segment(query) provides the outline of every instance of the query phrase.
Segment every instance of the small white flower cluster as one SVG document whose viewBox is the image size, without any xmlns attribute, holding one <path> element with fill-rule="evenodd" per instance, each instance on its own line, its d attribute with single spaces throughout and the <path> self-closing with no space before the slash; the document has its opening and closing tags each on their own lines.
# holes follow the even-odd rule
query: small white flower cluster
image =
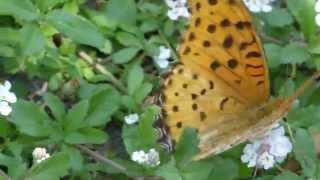
<svg viewBox="0 0 320 180">
<path fill-rule="evenodd" d="M 134 113 L 136 114 L 130 114 L 124 117 L 124 119 L 126 123 L 126 124 L 130 125 L 135 123 L 139 121 L 139 117 L 138 114 Z"/>
<path fill-rule="evenodd" d="M 168 67 L 169 63 L 169 58 L 171 57 L 171 53 L 170 49 L 163 46 L 160 46 L 159 49 L 159 55 L 154 57 L 154 60 L 157 65 L 162 69 L 164 69 Z"/>
<path fill-rule="evenodd" d="M 154 167 L 159 165 L 160 164 L 160 160 L 159 153 L 153 148 L 152 147 L 147 153 L 142 150 L 133 152 L 131 156 L 131 160 L 136 162 L 142 165 L 145 165 L 150 167 Z"/>
<path fill-rule="evenodd" d="M 316 15 L 315 20 L 317 25 L 320 26 L 320 0 L 317 0 L 315 6 Z"/>
<path fill-rule="evenodd" d="M 7 116 L 12 112 L 12 108 L 9 103 L 14 103 L 18 100 L 17 99 L 16 95 L 12 92 L 10 92 L 11 87 L 11 83 L 9 81 L 5 81 L 4 84 L 0 84 L 0 114 L 6 116 Z"/>
<path fill-rule="evenodd" d="M 265 12 L 265 13 L 273 11 L 272 10 L 272 6 L 271 4 L 276 0 L 243 0 L 244 4 L 247 6 L 250 11 L 254 13 Z"/>
<path fill-rule="evenodd" d="M 49 158 L 50 156 L 49 152 L 48 154 L 46 148 L 38 147 L 34 149 L 32 153 L 34 161 L 34 162 L 39 163 Z"/>
<path fill-rule="evenodd" d="M 243 153 L 241 157 L 242 162 L 247 163 L 247 167 L 255 167 L 260 168 L 269 169 L 273 167 L 275 163 L 281 163 L 292 150 L 292 145 L 288 137 L 285 136 L 285 131 L 282 126 L 278 126 L 273 129 L 267 134 L 263 137 L 259 139 L 252 141 L 252 143 L 245 146 Z"/>
<path fill-rule="evenodd" d="M 185 17 L 187 18 L 191 15 L 190 14 L 187 7 L 187 0 L 165 0 L 166 3 L 170 9 L 169 9 L 167 13 L 168 17 L 172 20 L 178 20 L 179 17 Z"/>
</svg>

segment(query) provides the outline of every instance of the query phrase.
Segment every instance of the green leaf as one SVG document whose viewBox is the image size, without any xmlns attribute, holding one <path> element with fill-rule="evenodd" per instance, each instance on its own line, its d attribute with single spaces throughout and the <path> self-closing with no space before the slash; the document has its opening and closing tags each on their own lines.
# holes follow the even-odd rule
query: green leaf
<svg viewBox="0 0 320 180">
<path fill-rule="evenodd" d="M 128 93 L 131 95 L 133 95 L 136 89 L 137 89 L 142 85 L 144 77 L 144 73 L 143 70 L 140 65 L 136 64 L 129 69 L 127 83 L 128 89 Z"/>
<path fill-rule="evenodd" d="M 18 19 L 29 21 L 35 20 L 38 16 L 36 9 L 30 0 L 0 0 L 0 15 L 10 15 Z"/>
<path fill-rule="evenodd" d="M 25 25 L 20 31 L 20 36 L 19 34 L 20 39 L 20 43 L 21 53 L 23 56 L 30 56 L 36 54 L 38 54 L 44 51 L 46 41 L 44 36 L 38 27 L 37 27 L 33 25 Z"/>
<path fill-rule="evenodd" d="M 151 83 L 143 83 L 141 87 L 140 85 L 140 89 L 139 87 L 134 94 L 134 98 L 137 103 L 143 103 L 143 101 L 152 90 L 153 86 Z"/>
<path fill-rule="evenodd" d="M 198 146 L 199 140 L 197 136 L 197 133 L 195 129 L 187 128 L 185 128 L 181 137 L 178 144 L 177 143 L 175 154 L 176 163 L 180 166 L 184 166 L 191 162 L 193 157 L 199 152 Z"/>
<path fill-rule="evenodd" d="M 83 44 L 95 47 L 107 53 L 111 53 L 111 47 L 107 47 L 112 45 L 109 41 L 110 40 L 105 39 L 96 26 L 86 19 L 82 17 L 73 15 L 69 13 L 62 10 L 54 10 L 47 15 L 47 20 L 60 32 L 74 41 L 80 44 Z"/>
<path fill-rule="evenodd" d="M 302 63 L 306 61 L 311 58 L 311 57 L 306 48 L 306 47 L 299 45 L 301 44 L 295 43 L 290 43 L 290 44 L 284 47 L 281 52 L 281 63 L 284 64 L 297 64 Z"/>
<path fill-rule="evenodd" d="M 66 115 L 65 129 L 68 131 L 72 131 L 82 127 L 85 127 L 86 125 L 84 122 L 85 118 L 87 115 L 89 107 L 89 103 L 87 100 L 83 100 L 72 107 L 68 112 L 67 117 Z"/>
<path fill-rule="evenodd" d="M 176 168 L 174 159 L 171 159 L 169 162 L 161 166 L 156 170 L 155 174 L 162 177 L 166 180 L 178 180 L 182 179 L 182 178 L 177 168 Z"/>
<path fill-rule="evenodd" d="M 300 164 L 303 170 L 303 174 L 311 178 L 315 176 L 316 171 L 317 167 L 317 155 L 314 144 L 313 139 L 307 131 L 303 129 L 297 129 L 295 134 L 294 151 L 295 158 Z"/>
<path fill-rule="evenodd" d="M 140 117 L 139 124 L 138 126 L 124 126 L 123 128 L 122 135 L 123 139 L 126 149 L 129 154 L 137 150 L 147 150 L 156 146 L 157 135 L 156 131 L 153 127 L 154 120 L 156 116 L 159 112 L 159 108 L 155 106 L 152 106 L 146 110 Z"/>
<path fill-rule="evenodd" d="M 55 118 L 60 120 L 64 117 L 65 113 L 65 109 L 64 105 L 58 97 L 50 93 L 46 93 L 44 96 L 45 103 L 48 105 L 53 114 Z"/>
<path fill-rule="evenodd" d="M 275 9 L 269 13 L 266 13 L 266 19 L 269 25 L 276 27 L 283 27 L 289 25 L 293 23 L 293 19 L 292 17 L 287 10 L 288 9 Z"/>
<path fill-rule="evenodd" d="M 208 180 L 215 179 L 232 180 L 239 176 L 239 168 L 237 164 L 233 161 L 229 159 L 215 158 L 213 162 L 213 167 L 212 171 L 209 176 Z"/>
<path fill-rule="evenodd" d="M 93 126 L 97 126 L 104 125 L 110 120 L 111 115 L 117 111 L 119 107 L 121 100 L 120 95 L 115 89 L 111 88 L 106 88 L 108 89 L 103 90 L 91 97 L 90 102 L 87 119 L 86 120 L 86 124 L 91 127 Z"/>
<path fill-rule="evenodd" d="M 11 157 L 4 154 L 0 153 L 0 165 L 5 166 L 8 168 L 8 175 L 13 178 L 17 179 L 21 178 L 22 174 L 23 176 L 27 170 L 27 166 L 26 163 L 24 163 L 20 157 Z"/>
<path fill-rule="evenodd" d="M 289 0 L 291 1 L 287 1 L 288 8 L 295 17 L 296 18 L 305 37 L 308 41 L 310 41 L 314 38 L 317 28 L 315 22 L 315 17 L 316 13 L 314 9 L 315 5 L 315 0 L 303 0 L 305 1 L 297 0 Z"/>
<path fill-rule="evenodd" d="M 41 11 L 45 11 L 57 5 L 67 1 L 68 0 L 35 0 L 35 3 Z"/>
<path fill-rule="evenodd" d="M 130 33 L 124 32 L 118 32 L 115 37 L 116 37 L 116 38 L 122 45 L 127 46 L 139 47 L 140 49 L 142 46 L 142 44 L 140 40 L 134 35 Z"/>
<path fill-rule="evenodd" d="M 281 63 L 281 59 L 280 57 L 282 49 L 282 47 L 278 45 L 274 44 L 264 44 L 264 48 L 266 55 L 269 68 L 275 68 L 279 67 Z"/>
<path fill-rule="evenodd" d="M 141 48 L 132 47 L 128 47 L 130 48 L 125 48 L 118 51 L 112 55 L 112 61 L 116 64 L 122 64 L 127 63 L 131 60 L 136 56 L 140 49 Z"/>
<path fill-rule="evenodd" d="M 317 39 L 313 41 L 308 44 L 309 46 L 309 51 L 310 53 L 319 55 L 320 53 L 320 40 L 318 39 Z"/>
<path fill-rule="evenodd" d="M 137 16 L 137 8 L 136 4 L 134 0 L 111 0 L 107 2 L 106 13 L 107 17 L 113 20 L 119 24 L 135 24 Z"/>
<path fill-rule="evenodd" d="M 158 23 L 157 19 L 151 18 L 150 19 L 146 19 L 145 22 L 144 20 L 140 27 L 141 30 L 146 33 L 148 32 L 157 31 L 159 27 L 159 21 Z"/>
<path fill-rule="evenodd" d="M 85 167 L 84 164 L 84 158 L 79 150 L 72 146 L 68 146 L 64 145 L 62 151 L 68 154 L 69 159 L 70 163 L 70 168 L 77 173 L 81 173 L 81 171 L 83 171 Z"/>
<path fill-rule="evenodd" d="M 47 114 L 36 104 L 35 103 L 22 100 L 20 100 L 14 104 L 13 105 L 12 119 L 11 122 L 15 124 L 21 132 L 31 136 L 41 137 L 42 136 L 47 136 L 50 134 L 51 130 L 50 121 L 51 121 Z"/>
<path fill-rule="evenodd" d="M 67 143 L 74 144 L 102 144 L 106 142 L 108 138 L 107 134 L 103 131 L 95 128 L 84 128 L 71 133 L 70 133 L 66 135 L 65 140 Z"/>
<path fill-rule="evenodd" d="M 183 179 L 188 180 L 193 180 L 197 179 L 202 180 L 207 180 L 205 179 L 212 180 L 207 178 L 209 176 L 212 169 L 212 168 L 216 168 L 211 161 L 198 161 L 196 162 L 192 162 L 190 163 L 182 169 L 180 169 L 180 171 L 183 177 Z M 212 179 L 214 179 L 213 177 Z"/>
<path fill-rule="evenodd" d="M 14 132 L 13 130 L 13 126 L 11 126 L 11 124 L 6 120 L 2 118 L 0 118 L 0 137 L 5 138 L 11 134 L 15 133 Z"/>
<path fill-rule="evenodd" d="M 297 175 L 291 172 L 287 171 L 285 172 L 284 172 L 281 174 L 273 178 L 273 180 L 302 180 L 305 178 L 300 177 Z"/>
<path fill-rule="evenodd" d="M 290 123 L 291 126 L 294 127 L 307 128 L 313 125 L 319 124 L 320 114 L 319 115 L 320 107 L 312 105 L 310 105 L 310 106 L 298 108 L 291 111 L 289 113 L 287 118 Z"/>
<path fill-rule="evenodd" d="M 68 155 L 65 153 L 57 153 L 45 161 L 38 164 L 29 171 L 29 172 L 24 179 L 27 180 L 45 180 L 43 179 L 50 180 L 58 180 L 64 176 L 67 175 L 70 164 Z"/>
</svg>

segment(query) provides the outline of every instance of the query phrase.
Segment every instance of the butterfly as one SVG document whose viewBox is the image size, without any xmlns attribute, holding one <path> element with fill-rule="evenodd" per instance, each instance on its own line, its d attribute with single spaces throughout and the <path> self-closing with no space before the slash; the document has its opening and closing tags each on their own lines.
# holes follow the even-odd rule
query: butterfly
<svg viewBox="0 0 320 180">
<path fill-rule="evenodd" d="M 250 139 L 261 136 L 268 131 L 288 113 L 294 100 L 308 86 L 319 77 L 319 73 L 309 80 L 293 95 L 287 98 L 278 98 L 274 99 L 270 97 L 270 84 L 267 64 L 262 45 L 254 28 L 251 17 L 243 2 L 239 0 L 188 0 L 192 15 L 189 20 L 189 26 L 184 34 L 179 48 L 180 64 L 176 65 L 165 79 L 161 95 L 161 104 L 163 108 L 162 118 L 166 128 L 162 128 L 162 140 L 169 133 L 171 138 L 166 141 L 167 146 L 171 147 L 171 140 L 178 141 L 185 127 L 195 128 L 199 136 L 199 146 L 200 152 L 193 158 L 197 160 L 202 159 L 210 155 L 217 154 Z"/>
</svg>

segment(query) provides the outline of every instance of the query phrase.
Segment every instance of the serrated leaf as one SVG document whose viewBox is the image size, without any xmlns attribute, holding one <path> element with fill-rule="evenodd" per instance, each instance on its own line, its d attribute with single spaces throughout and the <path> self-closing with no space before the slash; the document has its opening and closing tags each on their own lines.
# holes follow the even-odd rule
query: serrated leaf
<svg viewBox="0 0 320 180">
<path fill-rule="evenodd" d="M 134 35 L 130 33 L 124 32 L 118 32 L 115 36 L 115 37 L 122 45 L 127 46 L 139 47 L 140 48 L 142 47 L 142 43 L 139 38 Z"/>
<path fill-rule="evenodd" d="M 158 107 L 154 106 L 153 106 L 149 108 L 139 117 L 139 125 L 137 126 L 125 126 L 123 127 L 122 136 L 126 149 L 129 154 L 133 154 L 131 153 L 138 150 L 149 150 L 150 148 L 154 148 L 156 145 L 157 134 L 155 128 L 153 128 L 154 119 L 159 112 L 160 111 Z"/>
<path fill-rule="evenodd" d="M 305 178 L 300 177 L 297 175 L 291 172 L 287 171 L 285 172 L 284 172 L 281 174 L 273 178 L 273 180 L 302 180 Z"/>
<path fill-rule="evenodd" d="M 282 49 L 282 47 L 276 44 L 271 44 L 269 43 L 264 45 L 264 49 L 266 54 L 268 65 L 271 68 L 276 68 L 280 66 L 281 65 L 281 61 L 280 57 Z"/>
<path fill-rule="evenodd" d="M 313 139 L 307 131 L 303 129 L 297 129 L 295 134 L 294 151 L 295 159 L 299 161 L 300 165 L 302 166 L 304 175 L 311 178 L 315 176 L 316 171 L 317 167 L 317 155 L 314 144 Z"/>
<path fill-rule="evenodd" d="M 181 137 L 178 144 L 177 143 L 175 154 L 176 163 L 180 166 L 178 167 L 186 165 L 190 162 L 192 161 L 193 156 L 195 156 L 198 152 L 199 151 L 198 146 L 199 140 L 197 136 L 196 130 L 194 129 L 189 128 L 185 128 Z"/>
<path fill-rule="evenodd" d="M 108 138 L 107 134 L 103 131 L 98 129 L 92 128 L 84 128 L 70 133 L 66 135 L 65 140 L 67 143 L 74 144 L 101 144 L 105 143 L 108 139 Z"/>
<path fill-rule="evenodd" d="M 51 125 L 50 121 L 51 121 L 47 114 L 36 104 L 35 103 L 22 100 L 20 100 L 14 104 L 13 105 L 12 119 L 11 122 L 16 125 L 21 132 L 26 134 L 32 136 L 40 137 L 49 135 L 52 127 L 49 125 Z"/>
<path fill-rule="evenodd" d="M 176 168 L 174 159 L 171 159 L 169 162 L 161 166 L 156 170 L 155 174 L 162 177 L 166 180 L 178 180 L 182 179 L 182 178 L 177 168 Z"/>
<path fill-rule="evenodd" d="M 18 19 L 20 19 L 30 21 L 35 20 L 38 16 L 37 12 L 35 7 L 30 0 L 0 0 L 0 15 L 10 15 Z"/>
<path fill-rule="evenodd" d="M 109 0 L 107 4 L 106 11 L 105 11 L 108 18 L 112 19 L 113 20 L 119 24 L 135 24 L 137 16 L 137 11 L 136 4 L 134 0 Z"/>
<path fill-rule="evenodd" d="M 282 49 L 280 59 L 281 57 L 281 63 L 284 64 L 297 64 L 302 63 L 306 61 L 311 58 L 311 57 L 306 48 L 306 47 L 299 45 L 301 44 L 296 43 L 292 43 L 286 46 Z"/>
<path fill-rule="evenodd" d="M 74 15 L 62 10 L 54 10 L 49 13 L 46 17 L 49 22 L 60 32 L 74 41 L 78 43 L 92 46 L 104 51 L 107 50 L 106 47 L 111 45 L 111 43 L 106 39 L 103 36 L 95 25 L 86 19 L 82 17 Z M 109 49 L 106 53 L 110 53 L 112 49 Z"/>
<path fill-rule="evenodd" d="M 86 119 L 86 124 L 89 126 L 99 126 L 104 125 L 108 122 L 110 121 L 110 116 L 118 110 L 120 103 L 120 96 L 119 92 L 112 88 L 107 88 L 92 96 L 90 100 L 90 104 L 88 112 L 88 115 Z"/>
<path fill-rule="evenodd" d="M 87 115 L 89 107 L 89 103 L 88 100 L 84 100 L 76 104 L 69 110 L 67 115 L 66 118 L 65 127 L 66 131 L 72 131 L 82 127 L 85 127 L 86 125 L 84 122 L 85 118 Z"/>
<path fill-rule="evenodd" d="M 303 107 L 290 111 L 287 118 L 290 123 L 291 126 L 296 128 L 298 127 L 303 128 L 307 128 L 318 123 L 319 123 L 320 116 L 319 111 L 320 111 L 320 107 L 312 105 L 309 106 L 305 107 Z"/>
<path fill-rule="evenodd" d="M 142 103 L 143 101 L 152 90 L 153 86 L 151 83 L 145 83 L 141 85 L 140 88 L 138 88 L 134 94 L 134 98 L 137 103 Z"/>
<path fill-rule="evenodd" d="M 288 8 L 295 17 L 296 18 L 305 37 L 308 41 L 310 41 L 314 38 L 316 31 L 315 17 L 316 13 L 314 9 L 315 5 L 315 0 L 302 0 L 304 1 L 298 0 L 289 0 L 291 1 L 287 1 Z"/>
<path fill-rule="evenodd" d="M 141 48 L 130 47 L 129 48 L 125 48 L 120 50 L 116 52 L 112 55 L 112 61 L 116 64 L 122 64 L 127 63 L 131 60 L 136 56 L 140 49 Z"/>
<path fill-rule="evenodd" d="M 294 22 L 292 17 L 287 10 L 288 9 L 274 9 L 274 10 L 268 13 L 266 13 L 266 19 L 269 25 L 276 27 L 281 27 L 289 25 Z"/>
<path fill-rule="evenodd" d="M 69 167 L 69 158 L 67 154 L 65 153 L 57 153 L 48 159 L 32 168 L 30 172 L 26 175 L 25 180 L 41 180 L 45 179 L 50 180 L 58 180 L 64 176 L 67 175 Z"/>
<path fill-rule="evenodd" d="M 215 168 L 212 162 L 208 161 L 196 161 L 198 162 L 194 162 L 190 163 L 181 169 L 180 168 L 180 172 L 185 180 L 196 180 L 194 179 L 204 180 L 208 179 L 209 180 L 208 178 L 213 167 L 214 168 Z"/>
<path fill-rule="evenodd" d="M 33 25 L 25 25 L 20 31 L 20 36 L 19 34 L 20 40 L 21 55 L 25 56 L 29 56 L 43 52 L 45 47 L 45 38 L 41 31 L 40 31 L 39 27 L 37 27 Z"/>
<path fill-rule="evenodd" d="M 237 164 L 233 161 L 229 159 L 215 158 L 213 162 L 213 168 L 211 173 L 210 174 L 208 179 L 206 180 L 217 179 L 232 180 L 236 178 L 238 176 L 239 172 L 239 168 Z"/>
<path fill-rule="evenodd" d="M 8 168 L 8 175 L 13 178 L 19 179 L 27 170 L 27 166 L 26 163 L 23 162 L 20 157 L 18 158 L 8 156 L 4 154 L 0 153 L 0 165 L 5 166 Z"/>
<path fill-rule="evenodd" d="M 64 117 L 65 113 L 65 109 L 64 105 L 58 97 L 50 93 L 46 93 L 43 97 L 45 101 L 45 102 L 49 107 L 53 114 L 55 118 L 60 120 Z"/>
<path fill-rule="evenodd" d="M 127 83 L 128 89 L 128 93 L 131 95 L 133 95 L 136 89 L 137 89 L 142 85 L 144 77 L 144 73 L 143 70 L 139 64 L 135 64 L 129 69 Z"/>
</svg>

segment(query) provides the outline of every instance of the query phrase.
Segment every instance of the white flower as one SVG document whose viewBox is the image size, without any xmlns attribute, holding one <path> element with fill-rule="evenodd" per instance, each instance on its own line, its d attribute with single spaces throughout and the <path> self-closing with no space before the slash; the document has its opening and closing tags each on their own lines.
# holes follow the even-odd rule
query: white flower
<svg viewBox="0 0 320 180">
<path fill-rule="evenodd" d="M 188 18 L 190 15 L 190 14 L 187 7 L 187 0 L 165 0 L 166 4 L 168 5 L 169 9 L 167 13 L 168 17 L 172 20 L 178 20 L 179 17 L 184 17 Z"/>
<path fill-rule="evenodd" d="M 12 111 L 12 109 L 9 103 L 14 103 L 18 100 L 17 99 L 16 95 L 12 92 L 10 92 L 11 87 L 11 83 L 9 81 L 5 81 L 4 84 L 0 84 L 0 114 L 5 115 L 3 116 L 8 116 Z"/>
<path fill-rule="evenodd" d="M 142 164 L 145 163 L 148 159 L 148 155 L 142 150 L 138 151 L 136 151 L 132 153 L 131 158 L 131 160 L 140 163 L 138 164 Z"/>
<path fill-rule="evenodd" d="M 250 144 L 246 145 L 243 151 L 243 155 L 241 157 L 241 161 L 247 164 L 248 167 L 254 167 L 268 169 L 273 167 L 275 163 L 281 163 L 292 150 L 292 145 L 288 137 L 285 136 L 285 129 L 281 126 L 278 125 L 275 127 L 263 137 L 255 140 Z"/>
<path fill-rule="evenodd" d="M 320 0 L 317 0 L 316 4 L 315 5 L 315 10 L 317 14 L 316 15 L 315 20 L 317 25 L 320 26 Z"/>
<path fill-rule="evenodd" d="M 270 12 L 272 11 L 272 7 L 271 3 L 275 1 L 276 0 L 243 0 L 244 4 L 247 6 L 250 11 L 254 13 L 265 12 Z"/>
<path fill-rule="evenodd" d="M 135 123 L 139 121 L 139 117 L 138 114 L 134 113 L 136 114 L 130 114 L 124 117 L 125 123 L 130 125 Z"/>
<path fill-rule="evenodd" d="M 168 67 L 169 63 L 169 58 L 171 57 L 171 53 L 170 49 L 163 46 L 160 46 L 159 49 L 159 55 L 154 57 L 154 60 L 157 65 L 162 69 L 164 69 Z"/>
<path fill-rule="evenodd" d="M 265 169 L 269 169 L 273 167 L 275 163 L 274 156 L 273 156 L 267 152 L 263 152 L 257 159 L 257 164 L 261 166 Z"/>
<path fill-rule="evenodd" d="M 50 154 L 48 154 L 46 148 L 38 147 L 34 149 L 32 153 L 34 161 L 37 163 L 39 163 L 49 158 L 50 156 Z"/>
<path fill-rule="evenodd" d="M 150 149 L 147 155 L 148 155 L 148 159 L 147 163 L 150 167 L 154 167 L 159 165 L 160 164 L 160 160 L 159 153 L 153 148 L 151 149 Z"/>
<path fill-rule="evenodd" d="M 148 153 L 147 153 L 142 150 L 133 152 L 131 156 L 131 160 L 136 162 L 142 165 L 145 165 L 150 167 L 154 167 L 159 165 L 160 163 L 159 153 L 153 148 L 149 150 Z"/>
<path fill-rule="evenodd" d="M 4 101 L 0 101 L 0 114 L 5 115 L 3 116 L 8 116 L 12 111 L 12 109 L 8 102 Z"/>
</svg>

